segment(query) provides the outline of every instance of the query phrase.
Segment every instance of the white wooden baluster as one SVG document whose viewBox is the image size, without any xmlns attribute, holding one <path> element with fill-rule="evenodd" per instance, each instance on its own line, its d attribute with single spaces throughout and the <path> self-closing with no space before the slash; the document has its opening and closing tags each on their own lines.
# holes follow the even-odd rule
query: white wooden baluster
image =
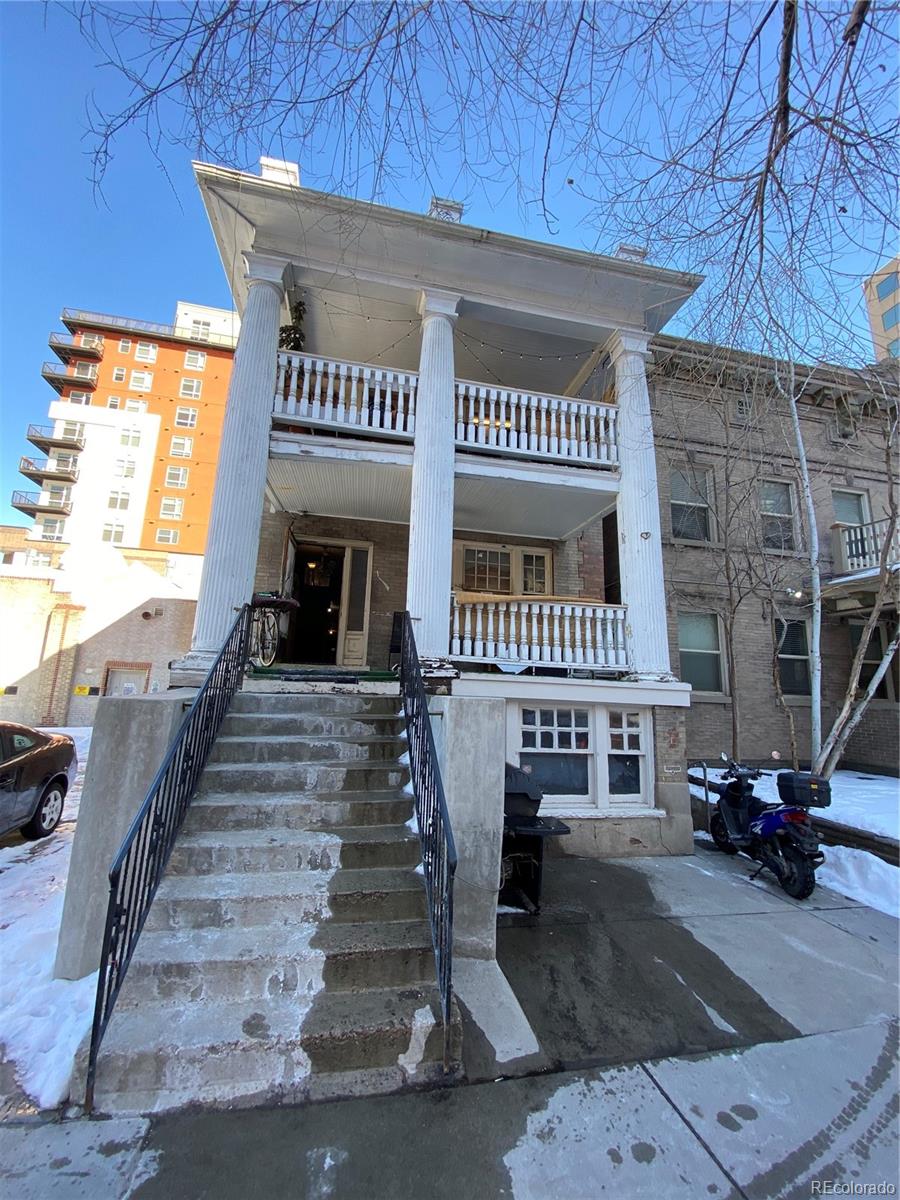
<svg viewBox="0 0 900 1200">
<path fill-rule="evenodd" d="M 584 613 L 584 633 L 585 637 L 584 646 L 584 663 L 589 666 L 596 665 L 595 640 L 596 631 L 594 619 L 596 610 L 593 606 L 585 606 Z"/>
<path fill-rule="evenodd" d="M 558 605 L 551 605 L 552 619 L 552 631 L 551 660 L 554 662 L 562 662 L 562 651 L 560 621 L 561 607 Z"/>
<path fill-rule="evenodd" d="M 582 664 L 584 661 L 584 654 L 582 642 L 582 618 L 584 610 L 582 606 L 574 606 L 573 611 L 574 640 L 573 653 L 573 659 L 576 664 Z"/>
<path fill-rule="evenodd" d="M 572 616 L 574 609 L 569 605 L 562 606 L 563 622 L 562 647 L 563 647 L 563 661 L 567 663 L 574 662 L 573 643 Z"/>
<path fill-rule="evenodd" d="M 576 413 L 578 448 L 577 453 L 578 457 L 589 462 L 590 456 L 588 421 L 588 406 L 580 403 L 576 405 Z"/>
<path fill-rule="evenodd" d="M 311 383 L 312 373 L 312 360 L 308 357 L 302 358 L 303 372 L 302 393 L 300 399 L 299 409 L 302 416 L 309 416 L 309 391 Z"/>
<path fill-rule="evenodd" d="M 622 609 L 614 610 L 614 625 L 616 650 L 615 661 L 616 665 L 623 666 L 627 665 L 626 646 L 625 647 L 624 612 Z"/>
<path fill-rule="evenodd" d="M 451 643 L 450 652 L 452 656 L 458 656 L 461 652 L 460 623 L 460 607 L 455 601 L 452 605 L 451 622 Z"/>
<path fill-rule="evenodd" d="M 415 432 L 415 416 L 416 394 L 418 379 L 418 375 L 411 375 L 409 378 L 409 392 L 407 412 L 407 427 L 406 431 L 411 437 Z"/>
<path fill-rule="evenodd" d="M 517 449 L 523 450 L 527 449 L 528 443 L 528 396 L 520 393 L 517 396 L 517 410 L 518 416 L 516 430 L 516 436 L 514 444 Z"/>
<path fill-rule="evenodd" d="M 285 387 L 287 375 L 287 369 L 291 364 L 291 360 L 288 354 L 282 353 L 277 356 L 276 378 L 275 387 L 275 411 L 278 412 L 286 411 L 285 404 Z"/>
<path fill-rule="evenodd" d="M 477 603 L 474 605 L 475 611 L 474 655 L 479 658 L 484 657 L 483 603 Z"/>
<path fill-rule="evenodd" d="M 463 606 L 464 622 L 462 653 L 466 656 L 472 656 L 472 607 L 469 603 Z"/>
<path fill-rule="evenodd" d="M 410 377 L 404 373 L 398 373 L 397 378 L 397 409 L 395 429 L 399 432 L 406 432 L 406 391 Z"/>
<path fill-rule="evenodd" d="M 613 463 L 618 463 L 619 459 L 617 439 L 617 411 L 613 408 L 607 409 L 608 425 L 609 453 L 609 461 Z"/>
<path fill-rule="evenodd" d="M 486 604 L 485 623 L 485 657 L 492 659 L 496 658 L 496 641 L 494 624 L 495 620 L 496 605 L 490 602 Z"/>
<path fill-rule="evenodd" d="M 486 395 L 487 389 L 483 387 L 476 388 L 478 400 L 478 417 L 476 423 L 476 441 L 481 444 L 486 444 Z"/>
<path fill-rule="evenodd" d="M 540 660 L 546 662 L 551 661 L 552 655 L 550 628 L 550 606 L 542 603 L 539 607 L 541 619 L 541 637 Z"/>
<path fill-rule="evenodd" d="M 519 634 L 518 630 L 519 606 L 517 602 L 512 602 L 509 606 L 509 625 L 507 643 L 508 657 L 513 661 L 518 661 L 519 657 Z"/>
<path fill-rule="evenodd" d="M 509 605 L 504 602 L 497 605 L 497 657 L 501 659 L 505 659 L 509 658 L 508 646 L 506 632 L 506 625 L 509 612 Z"/>
<path fill-rule="evenodd" d="M 464 403 L 465 385 L 457 381 L 455 387 L 456 428 L 455 435 L 457 441 L 466 441 L 466 436 L 464 413 Z"/>
<path fill-rule="evenodd" d="M 333 361 L 327 362 L 327 368 L 323 401 L 323 419 L 332 422 L 336 420 L 336 414 L 334 398 L 335 386 L 335 375 L 337 364 Z"/>
<path fill-rule="evenodd" d="M 528 656 L 530 661 L 538 661 L 540 658 L 540 642 L 538 626 L 538 619 L 539 605 L 531 603 L 527 606 L 530 616 L 530 634 L 528 648 Z"/>
</svg>

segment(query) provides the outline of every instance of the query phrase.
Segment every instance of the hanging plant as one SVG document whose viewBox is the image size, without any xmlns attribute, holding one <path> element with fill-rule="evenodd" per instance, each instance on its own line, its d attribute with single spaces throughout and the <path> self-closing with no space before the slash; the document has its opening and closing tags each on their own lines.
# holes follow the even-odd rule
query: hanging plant
<svg viewBox="0 0 900 1200">
<path fill-rule="evenodd" d="M 305 338 L 303 323 L 306 312 L 306 305 L 304 299 L 298 299 L 290 305 L 291 322 L 280 327 L 279 334 L 279 348 L 291 351 L 300 351 L 304 350 Z"/>
</svg>

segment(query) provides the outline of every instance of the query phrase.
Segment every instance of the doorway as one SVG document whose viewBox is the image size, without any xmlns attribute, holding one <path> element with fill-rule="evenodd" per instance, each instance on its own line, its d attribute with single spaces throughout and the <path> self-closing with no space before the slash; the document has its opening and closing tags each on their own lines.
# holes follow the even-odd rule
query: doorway
<svg viewBox="0 0 900 1200">
<path fill-rule="evenodd" d="M 300 544 L 296 547 L 295 564 L 292 593 L 300 606 L 292 623 L 288 657 L 292 662 L 308 664 L 337 665 L 341 604 L 343 585 L 345 547 Z"/>
</svg>

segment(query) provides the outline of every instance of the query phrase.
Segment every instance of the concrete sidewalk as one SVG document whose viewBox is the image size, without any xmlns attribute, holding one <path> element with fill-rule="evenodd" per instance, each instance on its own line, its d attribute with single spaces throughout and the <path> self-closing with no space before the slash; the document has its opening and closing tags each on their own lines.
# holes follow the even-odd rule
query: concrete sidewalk
<svg viewBox="0 0 900 1200">
<path fill-rule="evenodd" d="M 8 1194 L 27 1200 L 202 1200 L 240 1200 L 258 1194 L 294 1200 L 445 1200 L 592 1200 L 596 1197 L 796 1198 L 813 1196 L 812 1183 L 898 1185 L 898 922 L 821 889 L 810 902 L 796 904 L 763 878 L 751 882 L 752 865 L 698 847 L 695 858 L 552 861 L 547 867 L 544 910 L 538 920 L 501 916 L 499 959 L 534 1031 L 539 1051 L 510 1062 L 497 1052 L 505 1033 L 485 1018 L 467 1041 L 470 1086 L 296 1108 L 216 1112 L 182 1111 L 148 1119 L 0 1124 L 0 1177 Z M 544 1072 L 493 1080 L 520 1070 Z"/>
</svg>

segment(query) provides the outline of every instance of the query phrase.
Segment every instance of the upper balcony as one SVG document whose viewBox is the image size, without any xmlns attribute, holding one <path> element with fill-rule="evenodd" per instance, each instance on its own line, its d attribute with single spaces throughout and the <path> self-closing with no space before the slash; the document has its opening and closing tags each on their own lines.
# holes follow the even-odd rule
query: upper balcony
<svg viewBox="0 0 900 1200">
<path fill-rule="evenodd" d="M 28 478 L 40 484 L 47 480 L 74 483 L 78 478 L 78 470 L 72 461 L 47 459 L 37 459 L 27 456 L 21 456 L 19 464 L 19 472 Z"/>
<path fill-rule="evenodd" d="M 45 492 L 36 492 L 14 491 L 12 495 L 11 506 L 28 515 L 33 516 L 40 514 L 55 514 L 69 516 L 72 510 L 72 502 L 69 496 L 54 496 Z"/>
<path fill-rule="evenodd" d="M 58 356 L 62 362 L 67 363 L 74 358 L 90 359 L 97 361 L 102 360 L 104 349 L 104 341 L 101 335 L 85 333 L 75 335 L 69 334 L 52 333 L 49 338 L 49 346 Z"/>
<path fill-rule="evenodd" d="M 832 528 L 833 542 L 834 573 L 827 586 L 829 591 L 841 590 L 845 592 L 861 585 L 868 585 L 869 589 L 879 570 L 890 524 L 889 517 L 859 525 L 837 525 Z M 886 562 L 889 569 L 896 570 L 900 564 L 900 524 L 894 527 Z"/>
<path fill-rule="evenodd" d="M 62 364 L 55 362 L 45 362 L 42 367 L 42 376 L 58 393 L 62 394 L 64 388 L 75 385 L 93 390 L 97 386 L 98 369 L 96 364 L 79 362 L 72 364 Z"/>
<path fill-rule="evenodd" d="M 83 450 L 85 445 L 83 425 L 77 424 L 68 429 L 65 425 L 58 432 L 55 426 L 45 426 L 29 424 L 26 435 L 27 440 L 40 449 L 47 451 L 54 447 L 62 447 L 73 450 Z"/>
</svg>

